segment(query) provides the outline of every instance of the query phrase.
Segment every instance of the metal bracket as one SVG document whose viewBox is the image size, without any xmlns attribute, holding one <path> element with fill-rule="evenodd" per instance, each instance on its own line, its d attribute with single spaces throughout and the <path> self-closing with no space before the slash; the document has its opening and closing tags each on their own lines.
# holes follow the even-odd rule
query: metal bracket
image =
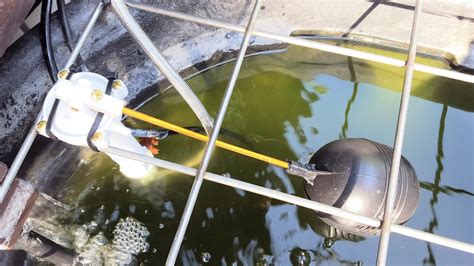
<svg viewBox="0 0 474 266">
<path fill-rule="evenodd" d="M 288 160 L 289 165 L 288 169 L 285 169 L 286 173 L 297 176 L 302 177 L 310 184 L 313 185 L 315 178 L 320 175 L 329 175 L 334 174 L 333 172 L 323 171 L 322 171 L 315 169 L 315 165 L 313 164 L 303 164 L 299 162 Z"/>
</svg>

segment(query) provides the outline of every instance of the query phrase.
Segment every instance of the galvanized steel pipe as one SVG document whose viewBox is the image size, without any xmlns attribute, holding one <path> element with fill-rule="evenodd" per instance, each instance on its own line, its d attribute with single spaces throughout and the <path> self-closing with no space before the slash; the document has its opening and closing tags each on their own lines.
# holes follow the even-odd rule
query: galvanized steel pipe
<svg viewBox="0 0 474 266">
<path fill-rule="evenodd" d="M 394 211 L 395 202 L 397 195 L 399 171 L 403 145 L 409 102 L 414 71 L 414 66 L 416 57 L 418 29 L 419 26 L 420 16 L 422 12 L 423 0 L 417 0 L 416 2 L 412 28 L 407 62 L 398 118 L 395 137 L 393 154 L 388 183 L 387 194 L 385 201 L 385 206 L 378 249 L 377 260 L 377 265 L 382 266 L 386 265 L 388 253 L 388 249 L 390 234 L 390 228 L 393 223 L 392 218 Z"/>
</svg>

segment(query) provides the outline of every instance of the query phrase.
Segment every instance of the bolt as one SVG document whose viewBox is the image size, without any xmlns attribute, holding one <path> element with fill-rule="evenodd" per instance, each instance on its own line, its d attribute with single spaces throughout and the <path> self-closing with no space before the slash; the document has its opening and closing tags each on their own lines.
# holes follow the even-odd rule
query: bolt
<svg viewBox="0 0 474 266">
<path fill-rule="evenodd" d="M 69 74 L 69 71 L 66 69 L 62 69 L 64 70 L 60 70 L 58 73 L 58 76 L 59 78 L 64 80 L 65 79 L 66 79 Z"/>
<path fill-rule="evenodd" d="M 92 98 L 94 101 L 98 101 L 102 99 L 103 97 L 103 92 L 97 89 L 94 89 L 91 93 Z"/>
<path fill-rule="evenodd" d="M 334 240 L 330 238 L 325 238 L 324 240 L 323 247 L 327 249 L 333 248 L 332 247 L 334 244 Z"/>
<path fill-rule="evenodd" d="M 123 86 L 123 82 L 121 80 L 117 79 L 118 80 L 114 80 L 112 84 L 112 88 L 115 89 L 119 89 Z"/>
<path fill-rule="evenodd" d="M 47 123 L 47 121 L 43 120 L 41 120 L 41 122 L 40 120 L 36 126 L 36 129 L 41 132 L 43 132 L 45 130 Z"/>
<path fill-rule="evenodd" d="M 92 141 L 97 142 L 102 140 L 103 138 L 103 134 L 100 132 L 96 132 L 92 137 Z"/>
</svg>

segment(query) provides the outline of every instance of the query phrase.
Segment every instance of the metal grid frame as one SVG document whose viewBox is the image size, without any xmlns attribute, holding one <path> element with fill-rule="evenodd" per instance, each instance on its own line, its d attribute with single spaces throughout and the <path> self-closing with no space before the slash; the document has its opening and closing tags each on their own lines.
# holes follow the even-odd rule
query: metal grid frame
<svg viewBox="0 0 474 266">
<path fill-rule="evenodd" d="M 245 32 L 240 51 L 230 80 L 217 115 L 218 119 L 206 147 L 205 154 L 198 169 L 192 168 L 155 158 L 145 156 L 115 147 L 109 147 L 105 151 L 111 154 L 122 156 L 179 172 L 196 177 L 177 232 L 167 259 L 167 265 L 174 265 L 203 179 L 224 185 L 240 189 L 332 215 L 340 217 L 375 227 L 381 227 L 381 234 L 379 242 L 377 257 L 377 265 L 386 265 L 390 233 L 392 232 L 433 243 L 474 254 L 474 245 L 423 231 L 391 223 L 392 212 L 398 178 L 398 168 L 400 161 L 413 74 L 415 70 L 470 83 L 474 83 L 474 76 L 449 70 L 432 67 L 415 63 L 419 17 L 422 11 L 423 0 L 416 0 L 407 62 L 400 60 L 355 50 L 293 37 L 281 35 L 263 31 L 253 30 L 261 0 L 256 0 L 249 23 L 246 27 L 161 9 L 137 3 L 127 3 L 128 6 L 158 14 L 239 32 Z M 327 205 L 234 179 L 207 172 L 207 168 L 220 130 L 245 53 L 251 35 L 263 37 L 305 47 L 372 61 L 399 67 L 406 67 L 394 144 L 394 151 L 389 181 L 388 193 L 383 220 L 379 220 L 364 216 Z M 37 134 L 36 125 L 42 115 L 40 113 L 28 133 L 0 188 L 0 202 L 2 201 L 25 158 Z M 104 2 L 100 1 L 96 7 L 78 42 L 65 66 L 67 70 L 76 60 L 88 36 L 105 6 Z"/>
</svg>

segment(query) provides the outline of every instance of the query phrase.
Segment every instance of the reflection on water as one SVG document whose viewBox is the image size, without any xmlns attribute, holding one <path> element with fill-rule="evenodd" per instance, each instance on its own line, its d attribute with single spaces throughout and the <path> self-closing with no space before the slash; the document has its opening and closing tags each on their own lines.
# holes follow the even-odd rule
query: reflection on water
<svg viewBox="0 0 474 266">
<path fill-rule="evenodd" d="M 424 230 L 434 234 L 434 229 L 438 227 L 438 221 L 436 213 L 435 206 L 438 200 L 438 194 L 440 191 L 440 187 L 441 175 L 444 169 L 442 159 L 444 157 L 443 148 L 443 142 L 445 123 L 448 107 L 444 104 L 441 116 L 438 137 L 437 151 L 436 160 L 437 164 L 437 168 L 433 185 L 432 195 L 432 199 L 430 200 L 430 204 L 433 217 L 429 224 L 428 228 Z M 436 265 L 436 262 L 431 245 L 431 243 L 427 243 L 427 245 L 429 256 L 423 260 L 424 264 L 428 263 L 432 265 Z"/>
<path fill-rule="evenodd" d="M 362 137 L 392 146 L 403 77 L 403 70 L 340 56 L 306 50 L 290 46 L 287 52 L 249 57 L 245 61 L 223 125 L 227 133 L 221 134 L 220 139 L 270 156 L 307 162 L 311 155 L 325 144 L 339 138 Z M 314 212 L 240 190 L 204 182 L 183 243 L 178 262 L 185 265 L 197 264 L 298 265 L 341 265 L 374 264 L 378 241 L 377 237 L 363 238 L 342 232 L 325 224 L 315 216 Z M 474 153 L 472 101 L 474 96 L 463 83 L 436 78 L 425 74 L 415 74 L 414 95 L 411 99 L 404 150 L 404 154 L 417 171 L 422 187 L 419 208 L 408 226 L 473 243 L 472 197 L 474 169 L 472 165 Z M 113 229 L 120 218 L 133 217 L 144 224 L 150 232 L 148 252 L 138 256 L 138 261 L 148 265 L 159 265 L 164 263 L 179 222 L 192 182 L 192 177 L 160 169 L 152 176 L 144 180 L 129 180 L 121 175 L 112 161 L 98 153 L 79 167 L 67 188 L 58 194 L 61 199 L 73 205 L 74 209 L 65 220 L 71 224 L 85 224 L 94 222 L 107 239 L 113 239 Z M 289 176 L 281 169 L 216 148 L 209 167 L 210 171 L 269 188 L 304 197 L 303 179 Z M 417 240 L 393 235 L 390 244 L 389 264 L 419 263 L 466 264 L 473 260 L 472 255 L 428 244 L 428 250 Z M 225 64 L 193 77 L 188 81 L 211 114 L 215 116 L 233 65 Z M 199 122 L 179 95 L 171 88 L 140 108 L 143 112 L 183 126 L 196 126 Z M 173 135 L 159 142 L 159 158 L 196 167 L 202 155 L 204 144 L 178 135 Z M 147 129 L 155 127 L 127 118 L 126 123 L 130 126 Z"/>
<path fill-rule="evenodd" d="M 420 187 L 424 189 L 428 190 L 432 192 L 432 197 L 430 201 L 431 212 L 433 217 L 429 223 L 428 227 L 424 230 L 431 233 L 435 233 L 435 229 L 438 228 L 438 221 L 435 207 L 438 201 L 438 195 L 440 192 L 448 195 L 461 194 L 465 194 L 470 196 L 474 196 L 474 193 L 468 191 L 463 189 L 454 188 L 449 186 L 440 186 L 441 179 L 444 168 L 442 159 L 444 158 L 443 148 L 443 144 L 445 125 L 448 108 L 448 105 L 443 105 L 443 107 L 439 124 L 439 128 L 436 159 L 437 167 L 435 174 L 434 183 L 428 182 L 420 182 Z M 423 264 L 435 265 L 436 263 L 435 255 L 433 251 L 431 243 L 427 243 L 428 257 L 423 259 Z"/>
<path fill-rule="evenodd" d="M 349 120 L 348 118 L 351 107 L 355 100 L 357 95 L 359 84 L 360 83 L 356 81 L 356 75 L 353 64 L 352 57 L 347 57 L 348 61 L 348 66 L 350 73 L 350 81 L 353 82 L 353 92 L 349 100 L 348 100 L 344 115 L 344 123 L 341 129 L 341 133 L 339 134 L 339 138 L 342 139 L 347 138 L 347 133 Z"/>
</svg>

